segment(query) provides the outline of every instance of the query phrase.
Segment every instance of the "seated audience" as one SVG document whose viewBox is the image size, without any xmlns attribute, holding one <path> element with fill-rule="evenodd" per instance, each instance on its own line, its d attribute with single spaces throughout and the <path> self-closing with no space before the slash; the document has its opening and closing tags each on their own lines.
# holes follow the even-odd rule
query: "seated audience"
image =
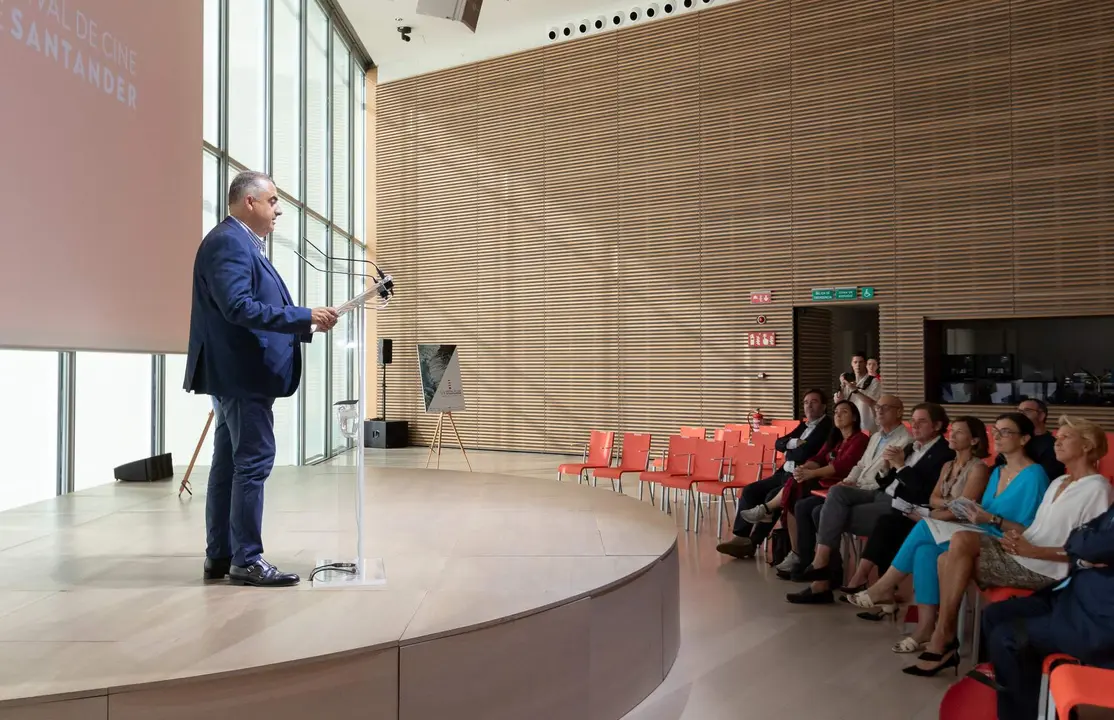
<svg viewBox="0 0 1114 720">
<path fill-rule="evenodd" d="M 994 519 L 983 509 L 972 508 L 967 520 L 978 525 L 989 524 L 1004 533 L 1003 538 L 970 531 L 958 532 L 952 537 L 949 551 L 940 558 L 939 573 L 941 591 L 940 616 L 930 642 L 918 665 L 905 669 L 909 674 L 931 676 L 948 667 L 958 666 L 959 656 L 956 628 L 961 601 L 972 578 L 982 590 L 993 586 L 1042 591 L 1062 581 L 1068 574 L 1068 558 L 1064 545 L 1073 531 L 1106 512 L 1111 504 L 1111 483 L 1096 471 L 1097 464 L 1107 451 L 1106 435 L 1102 428 L 1093 423 L 1062 418 L 1055 444 L 1056 457 L 1068 471 L 1047 488 L 1032 524 L 1025 526 L 1002 518 Z"/>
<path fill-rule="evenodd" d="M 957 520 L 948 506 L 953 499 L 964 497 L 976 502 L 983 496 L 989 477 L 989 468 L 983 461 L 989 454 L 989 440 L 985 424 L 976 417 L 962 416 L 951 422 L 948 446 L 955 452 L 955 458 L 944 465 L 928 503 L 928 517 L 946 521 Z M 877 568 L 880 575 L 885 573 L 905 538 L 922 517 L 915 513 L 904 514 L 893 509 L 889 514 L 882 515 L 869 535 L 859 563 L 845 591 L 851 593 L 859 592 L 865 589 L 871 573 Z M 892 607 L 883 609 L 883 615 L 897 610 Z"/>
<path fill-rule="evenodd" d="M 1065 653 L 1088 665 L 1114 669 L 1114 549 L 1114 507 L 1072 532 L 1064 545 L 1069 576 L 1065 582 L 1029 597 L 1012 599 L 989 605 L 982 614 L 983 635 L 998 687 L 998 720 L 1029 720 L 1037 716 L 1043 659 L 1050 654 Z"/>
<path fill-rule="evenodd" d="M 1032 521 L 1049 483 L 1045 471 L 1025 454 L 1025 447 L 1033 430 L 1032 422 L 1022 413 L 1011 412 L 1001 415 L 996 422 L 993 433 L 997 440 L 998 447 L 1006 457 L 1006 463 L 993 469 L 981 500 L 988 522 L 983 529 L 995 535 L 1000 535 L 997 525 L 1004 519 L 1027 527 Z M 896 589 L 906 576 L 913 574 L 914 599 L 918 606 L 918 626 L 911 640 L 901 642 L 892 649 L 896 652 L 916 652 L 930 638 L 935 625 L 940 596 L 937 560 L 948 548 L 948 542 L 938 540 L 927 521 L 921 519 L 906 538 L 889 568 L 877 582 L 865 591 L 845 596 L 846 601 L 855 606 L 868 609 L 883 603 L 893 604 Z"/>
<path fill-rule="evenodd" d="M 902 401 L 893 395 L 884 395 L 874 407 L 878 429 L 870 438 L 862 457 L 843 482 L 836 486 L 840 496 L 863 506 L 867 506 L 880 497 L 886 498 L 889 508 L 889 497 L 879 490 L 879 477 L 889 472 L 890 465 L 883 455 L 884 448 L 891 446 L 905 447 L 912 439 L 902 421 L 904 409 Z M 815 548 L 820 507 L 825 504 L 825 497 L 807 496 L 796 504 L 794 511 L 794 525 L 796 529 L 796 541 L 804 550 L 803 555 L 793 555 L 795 562 L 788 567 L 779 568 L 783 577 L 791 577 L 794 571 L 798 574 L 811 562 Z M 860 513 L 868 512 L 865 507 Z"/>
<path fill-rule="evenodd" d="M 915 442 L 904 447 L 889 444 L 882 454 L 890 466 L 886 474 L 879 479 L 880 490 L 867 495 L 855 488 L 840 486 L 831 489 L 816 518 L 817 538 L 815 554 L 809 566 L 798 575 L 791 575 L 791 579 L 813 583 L 807 589 L 787 595 L 788 602 L 799 604 L 821 604 L 833 602 L 832 583 L 842 586 L 842 566 L 839 555 L 841 536 L 847 530 L 861 536 L 870 532 L 880 516 L 891 512 L 895 496 L 915 505 L 927 503 L 945 462 L 954 459 L 954 453 L 940 437 L 947 427 L 948 418 L 943 408 L 935 403 L 921 403 L 914 409 L 912 420 Z M 803 539 L 799 539 L 805 551 Z"/>
<path fill-rule="evenodd" d="M 862 432 L 859 411 L 851 402 L 845 400 L 836 403 L 833 414 L 834 427 L 825 445 L 813 458 L 797 468 L 782 488 L 775 492 L 770 500 L 741 513 L 744 520 L 753 524 L 770 522 L 775 511 L 784 510 L 793 553 L 797 553 L 796 530 L 793 513 L 795 504 L 804 498 L 810 498 L 813 490 L 830 487 L 844 479 L 860 460 L 869 442 L 868 436 Z"/>
<path fill-rule="evenodd" d="M 867 361 L 864 353 L 856 353 L 852 358 L 852 373 L 846 373 L 840 377 L 840 390 L 835 399 L 840 400 L 848 400 L 854 403 L 859 410 L 864 430 L 869 433 L 873 433 L 877 428 L 874 417 L 873 409 L 883 392 L 881 381 L 872 376 L 867 370 Z"/>
<path fill-rule="evenodd" d="M 1056 439 L 1047 429 L 1048 407 L 1043 401 L 1036 399 L 1029 399 L 1021 402 L 1016 409 L 1027 416 L 1034 423 L 1034 433 L 1026 449 L 1028 455 L 1035 462 L 1041 465 L 1050 479 L 1057 478 L 1064 474 L 1065 468 L 1056 458 L 1054 444 Z M 995 465 L 1003 463 L 1004 458 L 1000 453 L 996 459 Z"/>
<path fill-rule="evenodd" d="M 778 439 L 774 447 L 786 458 L 782 466 L 770 477 L 750 484 L 742 491 L 737 514 L 733 527 L 733 538 L 716 546 L 719 552 L 740 559 L 753 557 L 757 548 L 772 528 L 773 523 L 764 523 L 756 527 L 742 517 L 745 511 L 766 501 L 770 494 L 783 486 L 792 476 L 797 467 L 816 455 L 830 436 L 832 429 L 832 419 L 826 415 L 827 399 L 822 390 L 809 390 L 803 400 L 804 420 L 789 434 Z"/>
</svg>

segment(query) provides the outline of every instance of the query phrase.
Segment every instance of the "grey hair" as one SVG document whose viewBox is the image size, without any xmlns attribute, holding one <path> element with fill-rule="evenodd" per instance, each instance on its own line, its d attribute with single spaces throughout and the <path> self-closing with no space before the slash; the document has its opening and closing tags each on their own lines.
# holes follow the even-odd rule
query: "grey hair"
<svg viewBox="0 0 1114 720">
<path fill-rule="evenodd" d="M 273 182 L 267 174 L 254 171 L 243 171 L 236 175 L 229 188 L 228 195 L 228 206 L 234 206 L 250 195 L 265 190 L 267 185 Z"/>
</svg>

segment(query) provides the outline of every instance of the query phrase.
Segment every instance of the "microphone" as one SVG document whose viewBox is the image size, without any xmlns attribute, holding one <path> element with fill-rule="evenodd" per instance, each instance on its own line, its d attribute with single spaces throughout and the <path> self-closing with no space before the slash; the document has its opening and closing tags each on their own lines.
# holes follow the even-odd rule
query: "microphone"
<svg viewBox="0 0 1114 720">
<path fill-rule="evenodd" d="M 342 311 L 346 312 L 362 303 L 366 303 L 373 294 L 378 297 L 377 309 L 385 309 L 394 295 L 394 285 L 392 276 L 383 272 L 381 268 L 372 260 L 352 258 L 339 258 L 328 255 L 307 238 L 303 236 L 302 240 L 319 254 L 325 262 L 360 262 L 373 266 L 377 278 L 366 273 L 333 270 L 334 274 L 339 274 L 351 277 L 362 277 L 371 280 L 371 288 L 353 299 L 355 303 L 351 300 L 338 307 L 338 313 Z M 295 248 L 291 247 L 292 252 L 310 267 L 320 272 L 329 272 L 328 269 L 318 267 L 313 261 L 306 257 Z M 317 332 L 317 324 L 311 324 L 311 332 Z"/>
</svg>

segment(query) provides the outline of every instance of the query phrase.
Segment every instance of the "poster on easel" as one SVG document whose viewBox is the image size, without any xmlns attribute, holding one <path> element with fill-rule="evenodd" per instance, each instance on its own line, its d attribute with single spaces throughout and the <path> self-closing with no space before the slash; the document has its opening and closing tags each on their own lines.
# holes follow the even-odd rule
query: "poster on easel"
<svg viewBox="0 0 1114 720">
<path fill-rule="evenodd" d="M 426 413 L 449 413 L 465 410 L 465 402 L 461 386 L 461 376 L 457 345 L 418 344 L 417 348 L 420 376 Z"/>
</svg>

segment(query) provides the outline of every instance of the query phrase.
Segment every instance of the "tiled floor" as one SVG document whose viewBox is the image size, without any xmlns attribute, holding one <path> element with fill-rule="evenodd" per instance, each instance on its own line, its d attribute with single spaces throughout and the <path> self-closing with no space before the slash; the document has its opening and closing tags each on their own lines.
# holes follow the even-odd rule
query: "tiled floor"
<svg viewBox="0 0 1114 720">
<path fill-rule="evenodd" d="M 787 604 L 784 595 L 799 587 L 779 580 L 763 561 L 733 561 L 716 553 L 715 528 L 702 527 L 700 534 L 680 532 L 681 594 L 681 645 L 677 660 L 663 684 L 627 716 L 625 720 L 732 720 L 766 718 L 825 720 L 860 720 L 864 718 L 931 720 L 937 718 L 940 698 L 953 677 L 926 679 L 908 677 L 899 671 L 913 660 L 893 654 L 889 647 L 901 637 L 899 625 L 860 621 L 846 605 L 804 609 Z M 553 479 L 556 467 L 563 459 L 557 456 L 469 452 L 469 457 L 475 469 Z M 425 450 L 369 451 L 369 463 L 403 466 L 425 462 Z M 442 468 L 461 469 L 465 466 L 458 452 L 446 451 L 441 460 Z M 637 495 L 636 483 L 626 483 L 624 492 Z"/>
</svg>

